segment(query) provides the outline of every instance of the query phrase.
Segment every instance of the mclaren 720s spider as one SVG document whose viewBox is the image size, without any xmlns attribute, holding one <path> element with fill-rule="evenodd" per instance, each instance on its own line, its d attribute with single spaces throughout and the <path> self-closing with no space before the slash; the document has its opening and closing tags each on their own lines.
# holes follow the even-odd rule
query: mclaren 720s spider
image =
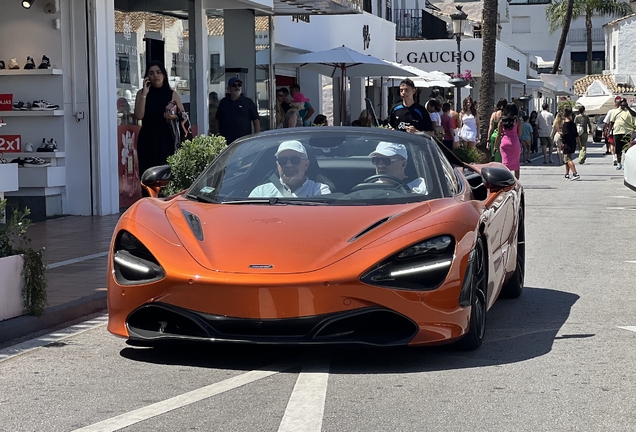
<svg viewBox="0 0 636 432">
<path fill-rule="evenodd" d="M 122 215 L 113 235 L 108 262 L 108 330 L 136 345 L 149 346 L 176 340 L 269 344 L 359 344 L 375 346 L 418 345 L 456 342 L 465 349 L 478 349 L 485 335 L 487 312 L 499 296 L 519 297 L 524 285 L 524 191 L 509 170 L 499 163 L 466 165 L 429 136 L 375 128 L 324 127 L 277 130 L 245 137 L 231 144 L 209 165 L 188 190 L 167 198 L 157 198 L 157 191 L 170 180 L 170 166 L 153 167 L 143 174 L 142 183 L 152 195 L 137 202 Z"/>
</svg>

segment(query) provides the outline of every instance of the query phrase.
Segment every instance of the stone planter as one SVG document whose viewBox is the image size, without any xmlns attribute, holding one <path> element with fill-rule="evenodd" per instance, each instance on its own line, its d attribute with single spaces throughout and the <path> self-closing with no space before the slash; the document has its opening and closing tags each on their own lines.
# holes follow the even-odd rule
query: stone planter
<svg viewBox="0 0 636 432">
<path fill-rule="evenodd" d="M 16 317 L 24 314 L 23 310 L 22 289 L 24 285 L 24 280 L 21 275 L 24 261 L 21 255 L 16 255 L 3 258 L 0 258 L 0 273 L 1 277 L 0 288 L 0 321 Z"/>
</svg>

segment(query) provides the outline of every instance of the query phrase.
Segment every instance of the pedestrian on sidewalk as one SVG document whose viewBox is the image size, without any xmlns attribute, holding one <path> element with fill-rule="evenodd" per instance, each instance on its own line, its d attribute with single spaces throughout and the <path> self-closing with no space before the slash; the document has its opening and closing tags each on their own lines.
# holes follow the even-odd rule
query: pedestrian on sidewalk
<svg viewBox="0 0 636 432">
<path fill-rule="evenodd" d="M 564 179 L 578 180 L 580 177 L 573 162 L 572 157 L 577 148 L 581 146 L 580 139 L 577 132 L 577 129 L 572 119 L 573 113 L 570 108 L 565 108 L 563 112 L 563 122 L 561 130 L 561 148 L 563 152 L 563 157 L 565 164 L 565 172 Z M 573 172 L 571 179 L 569 174 L 571 170 Z"/>
<path fill-rule="evenodd" d="M 533 110 L 530 115 L 530 121 L 529 121 L 531 125 L 533 130 L 531 142 L 531 153 L 536 153 L 539 139 L 538 131 L 537 116 L 538 116 L 537 112 Z"/>
<path fill-rule="evenodd" d="M 553 114 L 548 111 L 549 105 L 545 102 L 542 106 L 542 110 L 537 117 L 539 138 L 544 158 L 543 164 L 548 164 L 548 153 L 550 162 L 552 164 L 552 131 L 554 119 Z"/>
<path fill-rule="evenodd" d="M 309 126 L 310 124 L 309 119 L 314 115 L 315 111 L 309 102 L 309 99 L 306 99 L 305 106 L 301 109 L 299 109 L 299 113 L 301 117 L 303 127 L 304 126 Z M 295 83 L 289 87 L 289 91 L 292 98 L 294 102 L 298 102 L 297 94 L 301 94 L 303 99 L 305 99 L 304 95 L 302 95 L 299 84 Z"/>
<path fill-rule="evenodd" d="M 553 123 L 553 127 L 551 135 L 551 139 L 554 144 L 558 160 L 558 165 L 563 165 L 564 163 L 561 151 L 562 145 L 562 128 L 564 121 L 564 117 L 562 113 L 558 112 Z M 549 162 L 553 164 L 551 156 Z"/>
<path fill-rule="evenodd" d="M 452 151 L 454 146 L 455 130 L 453 127 L 453 120 L 450 113 L 451 107 L 450 103 L 446 102 L 442 105 L 443 114 L 441 116 L 441 123 L 444 130 L 444 134 L 442 142 L 448 149 Z"/>
<path fill-rule="evenodd" d="M 525 115 L 521 118 L 523 119 L 522 128 L 522 133 L 520 137 L 521 144 L 522 148 L 522 155 L 521 160 L 527 163 L 531 163 L 530 156 L 531 142 L 533 130 L 530 124 L 528 115 Z"/>
<path fill-rule="evenodd" d="M 415 85 L 411 79 L 406 78 L 401 81 L 399 89 L 402 100 L 394 105 L 389 112 L 389 124 L 392 129 L 406 131 L 404 132 L 415 133 L 419 131 L 429 132 L 434 135 L 434 128 L 429 113 L 425 107 L 415 102 L 414 97 L 416 90 Z"/>
<path fill-rule="evenodd" d="M 504 98 L 500 98 L 496 105 L 496 109 L 491 115 L 488 134 L 489 141 L 488 146 L 491 152 L 491 159 L 497 162 L 501 162 L 501 153 L 495 151 L 495 142 L 498 135 L 498 129 L 497 129 L 499 122 L 502 118 L 503 112 L 507 105 L 507 100 Z"/>
<path fill-rule="evenodd" d="M 242 94 L 242 81 L 236 77 L 231 77 L 228 82 L 228 96 L 224 97 L 220 102 L 216 112 L 217 129 L 220 135 L 225 137 L 228 145 L 240 137 L 248 135 L 252 133 L 252 125 L 254 133 L 260 132 L 260 122 L 257 109 L 253 101 Z"/>
<path fill-rule="evenodd" d="M 580 164 L 584 164 L 586 159 L 587 144 L 588 138 L 588 133 L 592 135 L 593 131 L 592 126 L 589 117 L 585 113 L 585 106 L 580 106 L 579 111 L 574 120 L 579 138 L 581 143 L 580 150 L 578 158 Z"/>
<path fill-rule="evenodd" d="M 636 116 L 636 112 L 630 108 L 627 101 L 624 97 L 621 101 L 619 109 L 614 111 L 610 126 L 613 131 L 614 149 L 617 160 L 616 170 L 622 169 L 621 158 L 624 147 L 630 143 L 632 134 L 634 130 L 634 119 Z"/>
<path fill-rule="evenodd" d="M 614 109 L 609 110 L 604 119 L 604 126 L 603 135 L 605 139 L 607 148 L 606 155 L 611 154 L 613 159 L 613 165 L 616 166 L 617 164 L 617 158 L 615 152 L 614 142 L 613 135 L 613 131 L 611 125 L 611 121 L 615 112 L 620 109 L 620 106 L 622 98 L 620 96 L 616 96 L 614 105 Z"/>
<path fill-rule="evenodd" d="M 495 143 L 496 151 L 500 151 L 502 163 L 510 170 L 514 172 L 516 178 L 519 179 L 520 171 L 520 161 L 521 146 L 519 137 L 522 133 L 522 123 L 520 119 L 517 105 L 511 103 L 506 105 L 502 116 L 497 126 L 497 137 Z"/>
</svg>

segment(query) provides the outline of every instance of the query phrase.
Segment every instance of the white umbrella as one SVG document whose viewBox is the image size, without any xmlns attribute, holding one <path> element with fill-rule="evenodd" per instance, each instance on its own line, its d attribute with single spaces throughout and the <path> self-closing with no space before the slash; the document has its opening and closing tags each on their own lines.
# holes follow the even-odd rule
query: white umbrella
<svg viewBox="0 0 636 432">
<path fill-rule="evenodd" d="M 285 59 L 285 63 L 294 63 L 307 70 L 331 77 L 340 77 L 341 84 L 340 89 L 340 123 L 342 124 L 344 113 L 345 87 L 346 76 L 355 77 L 384 76 L 400 75 L 405 76 L 416 76 L 416 74 L 410 73 L 403 68 L 392 64 L 379 58 L 357 52 L 344 46 L 337 48 L 318 52 L 303 54 Z"/>
</svg>

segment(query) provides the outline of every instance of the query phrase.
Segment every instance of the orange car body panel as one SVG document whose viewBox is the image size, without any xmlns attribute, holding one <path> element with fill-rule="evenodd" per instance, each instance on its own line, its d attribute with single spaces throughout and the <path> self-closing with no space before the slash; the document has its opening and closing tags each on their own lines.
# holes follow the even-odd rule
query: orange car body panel
<svg viewBox="0 0 636 432">
<path fill-rule="evenodd" d="M 470 307 L 460 307 L 458 299 L 469 257 L 481 224 L 487 224 L 486 235 L 490 254 L 488 308 L 495 302 L 504 280 L 514 272 L 516 228 L 512 230 L 514 214 L 501 214 L 508 209 L 504 200 L 515 199 L 514 192 L 519 190 L 519 185 L 491 195 L 484 201 L 471 200 L 469 191 L 456 197 L 403 205 L 363 206 L 302 206 L 238 205 L 197 203 L 180 196 L 168 201 L 152 198 L 139 201 L 122 216 L 115 230 L 108 260 L 108 330 L 118 336 L 129 337 L 126 321 L 132 311 L 146 303 L 159 302 L 202 313 L 242 318 L 263 319 L 304 317 L 377 306 L 390 309 L 411 319 L 420 329 L 408 344 L 413 345 L 447 342 L 458 339 L 468 330 Z M 361 275 L 382 260 L 411 245 L 442 234 L 449 234 L 456 240 L 455 258 L 443 285 L 431 291 L 415 291 L 373 286 L 360 282 Z M 167 277 L 147 285 L 123 286 L 116 282 L 113 267 L 113 248 L 116 235 L 121 229 L 130 232 L 148 248 L 165 270 Z M 184 210 L 200 217 L 205 238 L 203 242 L 197 240 L 182 214 Z M 390 220 L 353 241 L 351 239 L 376 221 L 393 215 Z M 274 266 L 269 269 L 249 267 L 254 264 Z"/>
</svg>

